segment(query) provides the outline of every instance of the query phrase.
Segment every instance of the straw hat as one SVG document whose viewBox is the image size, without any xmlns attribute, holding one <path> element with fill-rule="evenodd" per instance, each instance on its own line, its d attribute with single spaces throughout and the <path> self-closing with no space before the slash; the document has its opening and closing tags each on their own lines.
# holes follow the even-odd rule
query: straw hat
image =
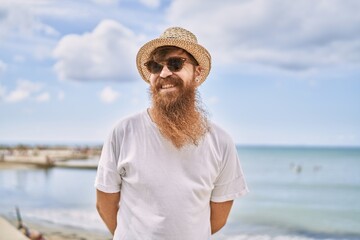
<svg viewBox="0 0 360 240">
<path fill-rule="evenodd" d="M 172 27 L 165 30 L 163 34 L 160 37 L 150 41 L 143 45 L 138 52 L 136 59 L 137 68 L 141 76 L 145 81 L 149 83 L 150 74 L 146 68 L 144 63 L 149 60 L 149 57 L 153 50 L 159 47 L 164 46 L 175 46 L 181 48 L 185 50 L 193 56 L 198 62 L 202 69 L 201 73 L 199 77 L 199 85 L 205 80 L 209 73 L 211 68 L 211 56 L 207 50 L 203 47 L 197 43 L 197 39 L 195 35 L 189 31 L 183 28 L 177 27 Z"/>
</svg>

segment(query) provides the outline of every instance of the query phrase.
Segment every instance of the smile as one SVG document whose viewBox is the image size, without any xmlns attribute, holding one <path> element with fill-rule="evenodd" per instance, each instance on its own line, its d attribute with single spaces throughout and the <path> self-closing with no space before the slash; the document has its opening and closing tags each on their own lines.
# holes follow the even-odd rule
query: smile
<svg viewBox="0 0 360 240">
<path fill-rule="evenodd" d="M 161 88 L 164 89 L 168 89 L 174 87 L 174 85 L 172 84 L 165 84 L 164 86 L 163 84 Z"/>
</svg>

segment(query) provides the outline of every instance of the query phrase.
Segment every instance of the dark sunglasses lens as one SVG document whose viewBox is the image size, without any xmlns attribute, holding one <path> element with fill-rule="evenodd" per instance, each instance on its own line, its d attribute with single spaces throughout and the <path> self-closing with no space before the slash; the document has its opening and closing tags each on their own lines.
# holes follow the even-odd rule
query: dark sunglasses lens
<svg viewBox="0 0 360 240">
<path fill-rule="evenodd" d="M 180 58 L 176 58 L 178 57 L 174 58 L 169 58 L 167 61 L 167 66 L 170 71 L 175 72 L 180 71 L 182 68 L 184 63 L 184 59 Z"/>
<path fill-rule="evenodd" d="M 145 63 L 145 67 L 146 66 L 148 71 L 153 74 L 157 74 L 157 73 L 161 72 L 161 71 L 163 67 L 164 66 L 160 64 L 152 60 Z"/>
</svg>

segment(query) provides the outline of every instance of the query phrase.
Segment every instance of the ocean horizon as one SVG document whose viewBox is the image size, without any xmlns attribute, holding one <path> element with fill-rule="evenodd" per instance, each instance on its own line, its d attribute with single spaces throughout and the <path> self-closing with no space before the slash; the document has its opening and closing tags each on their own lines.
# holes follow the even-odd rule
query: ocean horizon
<svg viewBox="0 0 360 240">
<path fill-rule="evenodd" d="M 0 140 L 0 146 L 14 146 L 21 145 L 34 146 L 38 145 L 45 146 L 55 146 L 57 145 L 73 147 L 74 146 L 87 146 L 85 145 L 94 146 L 103 145 L 103 140 L 75 140 L 71 141 L 65 140 L 66 141 L 56 140 L 51 140 L 47 141 L 39 140 L 35 141 L 23 140 L 22 141 L 16 140 Z M 347 145 L 325 144 L 295 144 L 273 143 L 255 143 L 251 144 L 247 143 L 234 143 L 239 148 L 360 148 L 360 145 L 353 145 L 345 144 Z"/>
<path fill-rule="evenodd" d="M 350 146 L 339 146 L 335 147 L 327 146 L 250 146 L 238 145 L 238 152 L 250 192 L 242 198 L 236 199 L 227 224 L 218 234 L 214 235 L 212 239 L 229 240 L 256 239 L 261 240 L 273 239 L 316 240 L 320 239 L 349 240 L 360 239 L 360 147 Z M 11 169 L 0 169 L 0 214 L 11 218 L 15 217 L 15 205 L 20 207 L 24 220 L 28 220 L 66 226 L 102 231 L 108 231 L 95 210 L 95 190 L 93 186 L 96 169 L 68 169 L 60 168 L 38 169 L 18 169 Z"/>
</svg>

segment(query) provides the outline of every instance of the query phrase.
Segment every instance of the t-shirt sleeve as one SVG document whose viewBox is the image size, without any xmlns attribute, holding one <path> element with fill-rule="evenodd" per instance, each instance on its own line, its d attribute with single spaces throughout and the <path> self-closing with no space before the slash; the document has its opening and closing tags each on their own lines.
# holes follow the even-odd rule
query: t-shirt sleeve
<svg viewBox="0 0 360 240">
<path fill-rule="evenodd" d="M 121 187 L 121 182 L 122 180 L 119 172 L 117 166 L 118 165 L 119 145 L 116 138 L 116 131 L 114 130 L 109 136 L 107 140 L 104 143 L 102 150 L 98 167 L 94 187 L 102 192 L 111 193 L 115 193 L 120 191 Z"/>
<path fill-rule="evenodd" d="M 245 195 L 248 191 L 244 176 L 240 163 L 236 148 L 231 140 L 226 146 L 224 152 L 220 172 L 214 184 L 214 188 L 210 200 L 214 202 L 223 202 L 233 200 L 238 197 Z"/>
</svg>

